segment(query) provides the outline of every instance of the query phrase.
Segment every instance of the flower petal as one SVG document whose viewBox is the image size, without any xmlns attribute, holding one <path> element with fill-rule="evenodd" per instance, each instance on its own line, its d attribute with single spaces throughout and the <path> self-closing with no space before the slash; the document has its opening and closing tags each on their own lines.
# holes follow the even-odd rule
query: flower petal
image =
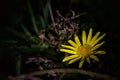
<svg viewBox="0 0 120 80">
<path fill-rule="evenodd" d="M 86 44 L 86 32 L 84 31 L 82 31 L 82 41 L 83 45 Z"/>
<path fill-rule="evenodd" d="M 97 49 L 105 43 L 105 41 L 104 41 L 100 43 L 95 46 L 91 49 L 93 51 Z"/>
<path fill-rule="evenodd" d="M 74 36 L 76 44 L 79 46 L 81 46 L 81 44 L 79 39 L 77 35 L 75 34 Z"/>
<path fill-rule="evenodd" d="M 102 50 L 98 51 L 97 51 L 93 54 L 106 54 L 106 52 Z"/>
<path fill-rule="evenodd" d="M 74 42 L 72 40 L 68 40 L 68 43 L 74 47 L 78 47 L 78 45 Z"/>
<path fill-rule="evenodd" d="M 90 28 L 87 40 L 87 44 L 91 44 L 90 43 L 92 36 L 92 28 Z"/>
<path fill-rule="evenodd" d="M 61 52 L 63 52 L 71 54 L 76 54 L 77 52 L 71 50 L 65 49 L 60 49 Z"/>
<path fill-rule="evenodd" d="M 85 58 L 82 58 L 79 63 L 79 68 L 82 68 L 82 66 L 85 60 Z"/>
<path fill-rule="evenodd" d="M 90 65 L 90 58 L 88 57 L 87 56 L 86 60 Z"/>
<path fill-rule="evenodd" d="M 101 36 L 90 45 L 93 46 L 97 44 L 102 38 L 103 40 L 103 38 L 106 34 L 105 33 Z"/>
<path fill-rule="evenodd" d="M 91 55 L 90 58 L 96 60 L 94 61 L 99 61 L 99 60 L 95 55 Z"/>
<path fill-rule="evenodd" d="M 91 46 L 96 40 L 100 34 L 100 32 L 97 32 L 93 38 L 92 39 L 90 43 Z"/>
<path fill-rule="evenodd" d="M 64 62 L 77 57 L 80 55 L 70 55 L 72 56 L 68 56 L 63 59 L 62 62 Z"/>
<path fill-rule="evenodd" d="M 77 49 L 71 46 L 65 45 L 60 45 L 64 48 L 67 48 L 72 50 L 77 51 Z"/>
<path fill-rule="evenodd" d="M 76 58 L 75 58 L 71 60 L 70 60 L 68 64 L 71 64 L 75 62 L 81 58 L 80 56 Z"/>
</svg>

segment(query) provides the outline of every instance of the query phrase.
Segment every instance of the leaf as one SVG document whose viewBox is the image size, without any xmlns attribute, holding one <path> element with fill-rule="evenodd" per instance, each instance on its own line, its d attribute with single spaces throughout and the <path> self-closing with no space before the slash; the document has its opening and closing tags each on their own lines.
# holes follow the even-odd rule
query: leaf
<svg viewBox="0 0 120 80">
<path fill-rule="evenodd" d="M 19 38 L 25 39 L 25 37 L 24 33 L 18 33 L 18 31 L 11 28 L 8 28 L 8 32 L 9 31 L 14 35 Z"/>
<path fill-rule="evenodd" d="M 48 5 L 47 3 L 43 9 L 43 14 L 45 22 L 48 23 L 48 20 L 50 15 L 48 14 L 50 14 L 49 11 Z"/>
<path fill-rule="evenodd" d="M 44 18 L 41 16 L 39 16 L 40 23 L 40 27 L 41 25 L 43 29 L 44 27 L 45 29 L 46 25 Z"/>
<path fill-rule="evenodd" d="M 27 3 L 30 14 L 33 26 L 34 31 L 37 33 L 39 32 L 38 28 L 36 24 L 35 16 L 34 16 L 32 8 L 29 1 Z"/>
<path fill-rule="evenodd" d="M 22 28 L 27 36 L 32 36 L 30 32 L 28 30 L 24 25 L 21 25 Z"/>
</svg>

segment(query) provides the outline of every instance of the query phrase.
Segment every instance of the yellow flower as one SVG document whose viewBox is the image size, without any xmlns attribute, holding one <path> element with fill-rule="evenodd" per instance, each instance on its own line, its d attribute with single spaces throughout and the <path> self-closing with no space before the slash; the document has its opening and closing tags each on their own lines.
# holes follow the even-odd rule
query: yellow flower
<svg viewBox="0 0 120 80">
<path fill-rule="evenodd" d="M 92 37 L 92 31 L 93 31 L 91 27 L 88 34 L 88 36 L 87 36 L 85 31 L 83 29 L 82 34 L 82 38 L 81 42 L 80 40 L 76 34 L 74 36 L 74 40 L 76 41 L 68 40 L 68 42 L 70 45 L 71 46 L 67 45 L 60 45 L 63 47 L 59 50 L 62 52 L 64 52 L 70 54 L 70 55 L 65 57 L 62 61 L 65 62 L 65 61 L 69 61 L 68 64 L 70 64 L 76 62 L 78 60 L 80 60 L 79 64 L 79 68 L 81 68 L 85 60 L 89 63 L 91 63 L 90 58 L 96 60 L 94 61 L 99 61 L 99 60 L 96 55 L 97 54 L 105 54 L 105 51 L 101 50 L 96 50 L 106 42 L 104 41 L 103 41 L 99 43 L 98 42 L 102 39 L 104 39 L 102 38 L 106 35 L 104 32 L 104 34 L 100 36 L 100 32 L 98 32 L 95 34 L 96 35 Z"/>
</svg>

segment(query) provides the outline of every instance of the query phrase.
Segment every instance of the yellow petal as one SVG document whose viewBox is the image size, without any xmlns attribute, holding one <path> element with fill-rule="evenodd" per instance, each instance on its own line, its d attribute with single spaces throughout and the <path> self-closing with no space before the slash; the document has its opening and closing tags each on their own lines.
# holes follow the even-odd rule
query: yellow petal
<svg viewBox="0 0 120 80">
<path fill-rule="evenodd" d="M 71 50 L 65 49 L 60 49 L 61 52 L 63 52 L 71 54 L 76 54 L 77 52 Z"/>
<path fill-rule="evenodd" d="M 100 32 L 97 32 L 93 38 L 92 39 L 90 43 L 91 46 L 96 40 L 100 34 Z"/>
<path fill-rule="evenodd" d="M 105 41 L 104 41 L 100 43 L 95 46 L 91 49 L 93 51 L 97 49 L 105 43 Z"/>
<path fill-rule="evenodd" d="M 79 63 L 79 68 L 82 68 L 82 66 L 85 60 L 85 58 L 82 58 Z"/>
<path fill-rule="evenodd" d="M 64 62 L 77 57 L 80 55 L 73 55 L 65 57 L 62 61 Z"/>
<path fill-rule="evenodd" d="M 68 43 L 74 47 L 78 47 L 78 45 L 74 42 L 72 40 L 68 40 Z"/>
<path fill-rule="evenodd" d="M 74 38 L 75 36 L 75 41 L 78 46 L 82 46 L 81 45 L 80 41 L 77 35 L 75 33 Z"/>
<path fill-rule="evenodd" d="M 90 43 L 92 36 L 92 28 L 90 28 L 87 40 L 87 44 L 91 44 Z"/>
<path fill-rule="evenodd" d="M 90 45 L 93 46 L 97 44 L 102 38 L 103 40 L 103 38 L 106 34 L 105 33 L 101 36 Z"/>
<path fill-rule="evenodd" d="M 68 64 L 71 64 L 75 62 L 81 58 L 80 56 L 76 58 L 75 58 L 71 60 L 70 60 Z"/>
<path fill-rule="evenodd" d="M 90 58 L 88 57 L 87 56 L 86 60 L 90 65 Z"/>
<path fill-rule="evenodd" d="M 86 44 L 86 32 L 84 30 L 82 33 L 82 39 L 83 45 Z"/>
<path fill-rule="evenodd" d="M 77 49 L 71 46 L 64 45 L 60 45 L 64 48 L 67 48 L 72 50 L 77 51 Z"/>
<path fill-rule="evenodd" d="M 90 58 L 96 60 L 94 61 L 99 61 L 99 60 L 95 55 L 91 55 Z"/>
<path fill-rule="evenodd" d="M 101 50 L 99 51 L 97 51 L 93 54 L 105 54 L 106 52 Z"/>
</svg>

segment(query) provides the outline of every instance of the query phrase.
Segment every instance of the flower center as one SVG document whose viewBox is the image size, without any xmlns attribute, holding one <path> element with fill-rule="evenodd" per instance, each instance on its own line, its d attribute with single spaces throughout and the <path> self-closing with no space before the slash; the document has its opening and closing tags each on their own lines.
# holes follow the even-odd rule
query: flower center
<svg viewBox="0 0 120 80">
<path fill-rule="evenodd" d="M 84 46 L 80 46 L 78 49 L 78 54 L 83 57 L 86 57 L 90 55 L 91 53 L 91 46 L 89 45 L 82 45 Z"/>
</svg>

